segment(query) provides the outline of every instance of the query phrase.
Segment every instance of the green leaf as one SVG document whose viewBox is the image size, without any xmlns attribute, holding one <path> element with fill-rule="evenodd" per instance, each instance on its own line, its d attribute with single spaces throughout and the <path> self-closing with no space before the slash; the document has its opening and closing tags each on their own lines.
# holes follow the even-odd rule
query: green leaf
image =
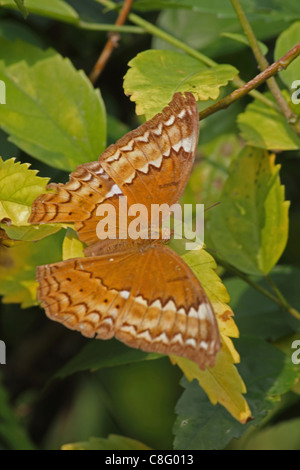
<svg viewBox="0 0 300 470">
<path fill-rule="evenodd" d="M 45 16 L 56 19 L 73 23 L 77 22 L 78 16 L 76 12 L 68 3 L 63 0 L 51 0 L 51 2 L 46 2 L 39 0 L 26 0 L 26 9 L 31 13 L 40 15 Z M 0 7 L 15 9 L 18 9 L 15 0 L 0 0 Z M 20 3 L 20 0 L 17 1 Z"/>
<path fill-rule="evenodd" d="M 44 264 L 53 263 L 61 260 L 61 255 L 62 231 L 34 243 L 30 242 L 24 242 L 13 247 L 0 249 L 0 295 L 3 296 L 2 303 L 20 303 L 22 308 L 26 308 L 37 304 L 36 293 L 37 289 L 36 274 L 36 266 Z"/>
<path fill-rule="evenodd" d="M 178 416 L 174 426 L 175 439 L 173 448 L 183 450 L 214 449 L 222 449 L 229 443 L 232 438 L 238 438 L 250 427 L 252 423 L 256 426 L 276 404 L 280 394 L 284 393 L 292 387 L 297 376 L 297 372 L 295 367 L 287 356 L 273 346 L 257 338 L 247 337 L 241 337 L 237 342 L 242 361 L 237 367 L 246 384 L 247 390 L 246 397 L 252 412 L 255 421 L 243 425 L 237 421 L 223 408 L 219 405 L 212 405 L 204 393 L 196 382 L 188 383 L 184 378 L 182 384 L 185 390 L 177 404 L 176 411 Z"/>
<path fill-rule="evenodd" d="M 249 42 L 247 38 L 244 34 L 240 34 L 236 33 L 224 32 L 226 33 L 221 33 L 221 36 L 226 37 L 233 40 L 241 43 L 250 47 L 250 46 Z M 262 54 L 265 55 L 267 54 L 268 50 L 267 46 L 263 43 L 259 41 L 258 41 Z"/>
<path fill-rule="evenodd" d="M 284 200 L 284 188 L 280 183 L 279 171 L 281 166 L 275 164 L 275 155 L 255 148 L 247 147 L 241 153 L 233 162 L 229 170 L 229 176 L 225 183 L 221 197 L 221 204 L 215 208 L 211 213 L 209 224 L 210 237 L 220 256 L 237 268 L 246 273 L 256 275 L 266 274 L 274 267 L 281 255 L 286 245 L 288 234 L 288 213 L 289 203 Z"/>
<path fill-rule="evenodd" d="M 176 52 L 170 51 L 148 50 L 138 54 L 134 59 L 129 62 L 130 68 L 124 78 L 124 89 L 126 94 L 131 95 L 131 100 L 137 103 L 136 110 L 136 114 L 145 114 L 148 120 L 170 102 L 174 93 L 180 91 L 189 91 L 194 93 L 196 99 L 200 100 L 217 99 L 220 92 L 219 88 L 227 84 L 238 73 L 236 69 L 229 65 L 220 65 L 207 69 L 198 61 L 186 55 Z"/>
<path fill-rule="evenodd" d="M 209 2 L 206 0 L 196 0 L 197 5 L 191 10 L 185 9 L 183 4 L 181 9 L 170 9 L 160 12 L 156 23 L 159 28 L 173 35 L 176 31 L 176 37 L 195 49 L 200 51 L 210 57 L 217 57 L 218 61 L 224 56 L 245 48 L 246 46 L 239 42 L 234 42 L 228 38 L 220 37 L 225 32 L 243 34 L 242 28 L 237 20 L 235 12 L 230 3 L 223 0 Z M 283 8 L 278 4 L 278 11 L 272 11 L 269 7 L 263 8 L 259 5 L 254 8 L 245 8 L 248 20 L 249 20 L 256 36 L 260 40 L 266 40 L 280 34 L 283 28 L 283 21 L 294 21 L 300 17 L 300 7 L 296 7 L 297 11 L 287 11 L 285 16 L 281 10 Z M 156 37 L 152 41 L 152 47 L 155 49 L 167 49 L 178 50 L 177 48 L 161 39 Z M 249 5 L 242 5 L 245 7 Z"/>
<path fill-rule="evenodd" d="M 1 57 L 0 64 L 0 77 L 6 84 L 7 105 L 0 107 L 0 125 L 10 136 L 11 141 L 29 154 L 51 166 L 65 170 L 72 170 L 78 165 L 91 160 L 96 160 L 105 147 L 106 134 L 105 111 L 99 90 L 94 90 L 90 82 L 82 71 L 76 71 L 68 59 L 62 58 L 59 54 L 52 50 L 45 51 L 21 41 L 17 41 L 13 43 L 0 38 Z"/>
<path fill-rule="evenodd" d="M 24 0 L 14 0 L 16 5 L 17 5 L 18 9 L 20 10 L 24 17 L 25 19 L 28 15 L 28 12 L 24 4 Z"/>
<path fill-rule="evenodd" d="M 146 359 L 155 359 L 163 356 L 153 353 L 149 354 L 137 349 L 129 348 L 122 343 L 114 339 L 108 341 L 98 340 L 89 340 L 79 353 L 65 365 L 55 374 L 55 378 L 63 378 L 76 372 L 86 370 L 97 370 L 102 368 L 111 367 L 142 361 Z"/>
<path fill-rule="evenodd" d="M 35 450 L 34 446 L 26 432 L 20 424 L 13 410 L 10 405 L 7 393 L 3 385 L 0 382 L 0 441 L 2 445 L 1 447 L 5 445 L 5 449 L 14 450 Z"/>
<path fill-rule="evenodd" d="M 42 178 L 37 175 L 38 171 L 29 169 L 30 165 L 26 163 L 15 162 L 14 158 L 4 161 L 0 157 L 0 221 L 4 218 L 9 219 L 13 225 L 18 226 L 25 225 L 30 214 L 30 208 L 33 202 L 39 195 L 45 191 L 45 187 L 49 180 L 48 178 Z"/>
<path fill-rule="evenodd" d="M 274 59 L 277 60 L 287 53 L 300 39 L 299 31 L 300 27 L 300 21 L 296 21 L 298 22 L 293 23 L 290 27 L 281 33 L 276 42 L 274 54 Z M 287 86 L 291 88 L 293 81 L 300 79 L 300 57 L 297 57 L 287 68 L 279 73 L 280 77 Z"/>
<path fill-rule="evenodd" d="M 283 115 L 272 108 L 266 106 L 264 103 L 255 100 L 249 105 L 248 105 L 245 112 L 240 114 L 237 121 L 242 137 L 248 145 L 251 145 L 260 148 L 272 150 L 295 150 L 300 148 L 300 139 L 292 129 Z"/>
<path fill-rule="evenodd" d="M 107 439 L 91 437 L 88 442 L 82 442 L 70 444 L 66 444 L 62 446 L 62 450 L 151 450 L 148 446 L 136 440 L 126 437 L 114 434 L 110 434 Z M 107 457 L 107 459 L 112 459 L 112 457 Z"/>
</svg>

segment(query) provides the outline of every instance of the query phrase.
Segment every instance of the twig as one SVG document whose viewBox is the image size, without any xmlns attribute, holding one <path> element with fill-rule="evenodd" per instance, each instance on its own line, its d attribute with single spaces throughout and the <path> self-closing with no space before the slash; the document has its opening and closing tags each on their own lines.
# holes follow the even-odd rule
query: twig
<svg viewBox="0 0 300 470">
<path fill-rule="evenodd" d="M 213 105 L 205 109 L 199 113 L 199 119 L 201 120 L 209 116 L 222 109 L 225 109 L 233 103 L 244 96 L 257 87 L 263 83 L 278 72 L 284 69 L 295 59 L 300 55 L 300 42 L 299 42 L 281 58 L 275 62 L 271 65 L 265 70 L 258 75 L 239 89 L 235 90 L 229 95 L 219 101 Z"/>
<path fill-rule="evenodd" d="M 161 39 L 183 51 L 190 56 L 201 62 L 209 67 L 213 67 L 219 64 L 215 61 L 189 46 L 182 41 L 178 39 L 149 22 L 144 19 L 133 13 L 129 13 L 128 18 L 131 22 L 139 26 L 144 29 L 144 31 L 149 33 Z M 252 90 L 249 94 L 253 97 L 264 103 L 268 106 L 277 110 L 278 108 L 276 104 L 265 96 L 256 90 Z M 109 9 L 113 10 L 118 9 L 118 5 L 110 0 L 94 0 L 96 1 Z M 245 82 L 238 77 L 235 77 L 232 83 L 236 88 L 244 86 Z"/>
<path fill-rule="evenodd" d="M 93 84 L 96 82 L 99 77 L 115 47 L 117 47 L 120 36 L 118 32 L 114 31 L 110 31 L 108 40 L 94 67 L 90 74 L 89 78 Z M 124 0 L 123 6 L 119 14 L 115 24 L 116 26 L 120 26 L 124 24 L 130 11 L 131 6 L 134 0 Z"/>
<path fill-rule="evenodd" d="M 259 44 L 253 30 L 241 5 L 239 0 L 231 0 L 232 5 L 235 11 L 246 36 L 248 39 L 250 46 L 261 71 L 265 70 L 269 67 L 269 63 L 262 52 Z M 274 77 L 272 77 L 267 80 L 267 84 L 279 107 L 282 113 L 285 117 L 288 123 L 292 125 L 299 119 L 293 112 L 284 98 L 278 85 Z M 295 129 L 296 131 L 300 129 Z"/>
</svg>

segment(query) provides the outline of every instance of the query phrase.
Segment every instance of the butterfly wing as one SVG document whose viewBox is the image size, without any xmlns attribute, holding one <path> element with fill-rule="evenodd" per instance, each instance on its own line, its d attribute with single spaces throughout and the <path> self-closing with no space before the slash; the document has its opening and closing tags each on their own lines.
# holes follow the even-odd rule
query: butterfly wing
<svg viewBox="0 0 300 470">
<path fill-rule="evenodd" d="M 178 201 L 187 181 L 193 164 L 196 147 L 198 141 L 199 125 L 198 112 L 195 97 L 190 93 L 176 93 L 168 106 L 164 108 L 162 112 L 133 131 L 128 133 L 115 144 L 111 145 L 99 158 L 101 165 L 128 198 L 128 204 L 138 203 L 143 204 L 149 209 L 151 204 L 160 204 L 165 203 L 171 205 Z"/>
<path fill-rule="evenodd" d="M 96 234 L 96 229 L 99 219 L 96 214 L 98 206 L 101 204 L 108 203 L 113 206 L 115 215 L 113 222 L 109 225 L 115 227 L 119 220 L 119 198 L 122 192 L 111 178 L 104 171 L 99 162 L 89 162 L 78 167 L 70 176 L 70 180 L 65 184 L 52 184 L 48 185 L 48 189 L 53 189 L 51 193 L 43 194 L 36 199 L 33 204 L 29 222 L 34 224 L 53 223 L 75 223 L 75 228 L 78 233 L 80 240 L 89 245 L 96 243 L 99 239 Z"/>
<path fill-rule="evenodd" d="M 127 250 L 112 254 L 64 261 L 56 264 L 38 267 L 37 278 L 39 282 L 38 297 L 50 318 L 63 324 L 68 327 L 79 331 L 86 336 L 106 339 L 114 336 L 129 346 L 147 351 L 184 356 L 194 361 L 204 370 L 206 364 L 213 366 L 216 354 L 220 348 L 220 342 L 216 319 L 209 301 L 201 285 L 190 269 L 179 256 L 163 245 L 156 245 L 140 251 Z"/>
<path fill-rule="evenodd" d="M 128 197 L 128 206 L 134 203 L 144 204 L 150 214 L 150 204 L 160 204 L 165 203 L 170 205 L 177 202 L 185 186 L 192 167 L 198 136 L 198 115 L 196 102 L 194 96 L 190 93 L 182 94 L 177 92 L 168 106 L 164 110 L 149 121 L 127 134 L 117 142 L 109 147 L 99 158 L 99 162 L 92 162 L 81 165 L 70 175 L 70 181 L 65 184 L 52 184 L 47 187 L 55 192 L 39 196 L 33 204 L 29 222 L 34 224 L 47 223 L 74 223 L 80 239 L 90 245 L 98 240 L 96 236 L 96 226 L 98 221 L 96 215 L 98 204 L 109 202 L 118 210 L 119 197 L 122 193 Z"/>
</svg>

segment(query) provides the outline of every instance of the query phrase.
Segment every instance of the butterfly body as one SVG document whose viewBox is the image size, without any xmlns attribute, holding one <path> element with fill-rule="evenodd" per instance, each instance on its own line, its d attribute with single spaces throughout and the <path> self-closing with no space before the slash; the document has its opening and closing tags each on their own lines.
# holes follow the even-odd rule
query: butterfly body
<svg viewBox="0 0 300 470">
<path fill-rule="evenodd" d="M 181 355 L 193 360 L 203 369 L 214 364 L 216 354 L 220 348 L 219 334 L 214 312 L 205 292 L 195 275 L 179 256 L 166 246 L 171 234 L 159 224 L 153 226 L 150 214 L 152 204 L 177 204 L 191 170 L 198 137 L 198 115 L 196 103 L 192 94 L 188 93 L 184 96 L 177 92 L 169 105 L 158 115 L 127 135 L 111 146 L 99 157 L 99 161 L 81 165 L 70 176 L 70 181 L 64 185 L 51 185 L 55 192 L 40 196 L 34 203 L 30 220 L 33 223 L 73 222 L 79 237 L 87 246 L 84 258 L 72 259 L 37 268 L 38 297 L 49 318 L 62 323 L 69 328 L 77 330 L 86 336 L 107 339 L 114 336 L 129 346 L 159 353 Z M 130 236 L 130 223 L 133 219 L 132 215 L 125 220 L 121 204 L 125 195 L 129 210 L 136 204 L 141 204 L 148 210 L 141 220 L 139 236 L 135 239 Z M 112 209 L 115 218 L 106 239 L 99 240 L 97 229 L 99 210 L 105 206 Z"/>
</svg>

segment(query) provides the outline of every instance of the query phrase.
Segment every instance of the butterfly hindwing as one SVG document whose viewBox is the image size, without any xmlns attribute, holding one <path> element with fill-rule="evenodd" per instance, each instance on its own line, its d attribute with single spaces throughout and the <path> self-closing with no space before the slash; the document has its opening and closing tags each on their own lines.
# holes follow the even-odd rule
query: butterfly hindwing
<svg viewBox="0 0 300 470">
<path fill-rule="evenodd" d="M 39 282 L 38 297 L 50 318 L 82 333 L 87 336 L 105 339 L 113 336 L 130 346 L 147 351 L 184 356 L 194 360 L 203 369 L 207 363 L 213 366 L 215 354 L 220 348 L 219 335 L 213 310 L 203 289 L 194 274 L 179 256 L 163 245 L 153 245 L 141 253 L 130 249 L 115 254 L 68 260 L 60 263 L 39 267 L 37 277 Z"/>
</svg>

